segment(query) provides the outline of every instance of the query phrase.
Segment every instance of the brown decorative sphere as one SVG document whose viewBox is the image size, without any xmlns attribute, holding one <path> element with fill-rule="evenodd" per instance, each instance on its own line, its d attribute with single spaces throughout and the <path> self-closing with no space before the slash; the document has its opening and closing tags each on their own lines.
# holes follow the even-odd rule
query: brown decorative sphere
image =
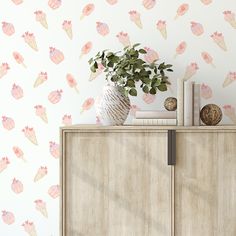
<svg viewBox="0 0 236 236">
<path fill-rule="evenodd" d="M 200 117 L 203 123 L 207 125 L 216 125 L 221 121 L 222 117 L 222 112 L 219 106 L 218 106 L 214 104 L 210 104 L 206 105 L 202 108 L 200 113 Z"/>
<path fill-rule="evenodd" d="M 164 104 L 165 109 L 169 111 L 175 111 L 177 108 L 177 99 L 174 97 L 169 97 L 165 99 Z"/>
</svg>

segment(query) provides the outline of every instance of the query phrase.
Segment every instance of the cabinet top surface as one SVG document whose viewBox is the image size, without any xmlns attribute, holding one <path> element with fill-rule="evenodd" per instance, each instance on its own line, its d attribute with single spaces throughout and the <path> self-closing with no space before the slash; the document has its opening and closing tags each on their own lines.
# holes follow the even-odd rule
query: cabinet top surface
<svg viewBox="0 0 236 236">
<path fill-rule="evenodd" d="M 115 130 L 122 131 L 133 130 L 154 131 L 159 131 L 157 130 L 164 131 L 168 130 L 187 131 L 231 131 L 236 132 L 236 125 L 234 126 L 230 125 L 218 126 L 171 126 L 139 126 L 137 125 L 133 126 L 129 125 L 117 126 L 109 126 L 93 125 L 89 125 L 81 124 L 79 125 L 74 125 L 61 127 L 62 132 L 63 131 L 73 131 L 71 130 L 77 131 L 84 130 L 107 131 L 111 131 Z"/>
</svg>

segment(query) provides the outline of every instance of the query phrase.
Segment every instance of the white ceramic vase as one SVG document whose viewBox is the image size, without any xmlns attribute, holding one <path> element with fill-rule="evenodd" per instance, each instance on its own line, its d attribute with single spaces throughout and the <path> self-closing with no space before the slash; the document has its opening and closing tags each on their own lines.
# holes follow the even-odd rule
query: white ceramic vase
<svg viewBox="0 0 236 236">
<path fill-rule="evenodd" d="M 102 93 L 96 100 L 95 106 L 96 110 L 96 113 L 100 120 L 103 125 L 123 125 L 129 113 L 130 109 L 130 102 L 129 98 L 122 94 L 118 86 L 106 85 L 103 89 Z"/>
</svg>

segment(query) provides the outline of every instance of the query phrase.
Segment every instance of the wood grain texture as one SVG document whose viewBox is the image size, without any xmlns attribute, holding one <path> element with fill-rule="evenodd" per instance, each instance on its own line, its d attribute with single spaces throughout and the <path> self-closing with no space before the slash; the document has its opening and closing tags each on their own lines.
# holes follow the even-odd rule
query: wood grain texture
<svg viewBox="0 0 236 236">
<path fill-rule="evenodd" d="M 65 141 L 61 141 L 64 145 L 64 153 L 62 163 L 63 174 L 61 179 L 62 183 L 63 211 L 62 215 L 64 224 L 64 231 L 63 236 L 155 236 L 171 236 L 171 167 L 167 165 L 167 132 L 146 132 L 145 130 L 137 132 L 96 132 L 90 132 L 83 129 L 83 133 L 78 130 L 75 132 L 63 132 Z"/>
<path fill-rule="evenodd" d="M 197 236 L 201 235 L 212 236 L 236 236 L 236 173 L 235 169 L 236 165 L 236 133 L 212 133 L 177 133 L 177 164 L 175 167 L 175 175 L 174 179 L 175 185 L 175 236 Z"/>
<path fill-rule="evenodd" d="M 61 130 L 65 131 L 76 132 L 80 131 L 81 132 L 98 132 L 96 131 L 104 132 L 102 131 L 111 132 L 136 132 L 134 131 L 140 132 L 141 130 L 145 130 L 151 132 L 161 132 L 161 131 L 165 132 L 168 130 L 173 129 L 177 131 L 178 132 L 235 132 L 236 128 L 236 124 L 235 126 L 229 125 L 219 126 L 221 125 L 213 126 L 191 126 L 187 127 L 183 126 L 131 126 L 127 125 L 119 126 L 110 126 L 90 125 L 73 125 L 69 126 L 61 127 Z"/>
</svg>

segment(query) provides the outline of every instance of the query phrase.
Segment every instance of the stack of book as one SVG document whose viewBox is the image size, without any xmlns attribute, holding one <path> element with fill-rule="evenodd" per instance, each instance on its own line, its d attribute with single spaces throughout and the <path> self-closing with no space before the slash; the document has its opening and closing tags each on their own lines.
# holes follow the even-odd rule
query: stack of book
<svg viewBox="0 0 236 236">
<path fill-rule="evenodd" d="M 184 84 L 184 126 L 199 126 L 200 124 L 200 84 L 196 84 L 195 82 L 187 81 L 185 81 Z"/>
<path fill-rule="evenodd" d="M 132 125 L 166 125 L 170 126 L 173 125 L 177 125 L 177 115 L 176 111 L 168 111 L 158 110 L 156 111 L 136 111 L 135 118 L 132 123 L 134 124 Z"/>
</svg>

